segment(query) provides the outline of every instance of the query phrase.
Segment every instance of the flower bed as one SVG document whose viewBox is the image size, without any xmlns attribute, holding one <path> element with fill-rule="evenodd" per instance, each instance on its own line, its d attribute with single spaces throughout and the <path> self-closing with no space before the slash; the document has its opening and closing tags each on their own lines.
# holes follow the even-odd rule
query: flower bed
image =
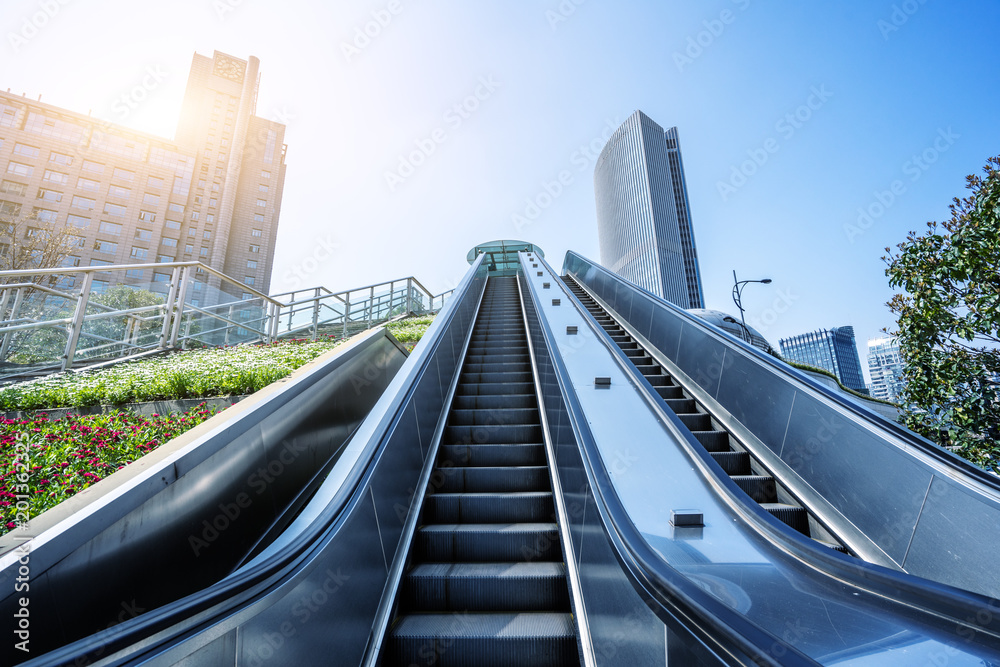
<svg viewBox="0 0 1000 667">
<path fill-rule="evenodd" d="M 7 532 L 113 473 L 212 416 L 216 412 L 201 405 L 185 413 L 144 417 L 124 412 L 86 416 L 74 415 L 51 421 L 45 413 L 39 413 L 32 419 L 0 421 L 0 534 Z"/>
<path fill-rule="evenodd" d="M 296 340 L 263 345 L 246 345 L 190 351 L 167 356 L 125 363 L 92 372 L 61 373 L 0 389 L 0 410 L 33 410 L 61 407 L 80 407 L 98 404 L 119 404 L 150 401 L 246 394 L 254 392 L 281 378 L 288 376 L 292 371 L 340 344 L 343 340 L 323 339 L 316 342 Z"/>
</svg>

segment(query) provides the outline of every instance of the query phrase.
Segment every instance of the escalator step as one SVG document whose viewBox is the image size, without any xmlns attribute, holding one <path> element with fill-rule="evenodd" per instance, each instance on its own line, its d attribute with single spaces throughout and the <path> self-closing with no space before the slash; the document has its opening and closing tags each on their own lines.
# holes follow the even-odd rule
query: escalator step
<svg viewBox="0 0 1000 667">
<path fill-rule="evenodd" d="M 565 566 L 561 563 L 543 562 L 499 563 L 429 563 L 416 566 L 404 579 L 401 600 L 403 608 L 425 612 L 460 611 L 519 611 L 528 612 L 545 611 L 569 605 Z"/>
<path fill-rule="evenodd" d="M 705 448 L 708 452 L 722 452 L 731 450 L 728 432 L 721 430 L 706 430 L 700 431 L 692 430 L 693 435 Z"/>
<path fill-rule="evenodd" d="M 567 613 L 531 613 L 414 614 L 403 616 L 392 630 L 388 650 L 390 661 L 396 664 L 433 665 L 437 667 L 465 667 L 472 664 L 481 667 L 536 667 L 578 664 L 576 633 L 572 617 Z"/>
<path fill-rule="evenodd" d="M 497 372 L 467 373 L 463 371 L 460 377 L 460 383 L 525 383 L 533 381 L 533 377 L 530 371 L 516 372 Z"/>
<path fill-rule="evenodd" d="M 452 409 L 467 410 L 472 410 L 476 409 L 485 410 L 514 409 L 533 408 L 537 406 L 536 396 L 532 393 L 528 394 L 465 396 L 456 396 L 452 405 Z"/>
<path fill-rule="evenodd" d="M 674 412 L 679 414 L 684 413 L 696 413 L 697 407 L 696 403 L 693 399 L 679 398 L 665 399 L 665 402 Z"/>
<path fill-rule="evenodd" d="M 805 509 L 799 506 L 790 505 L 781 503 L 762 503 L 761 507 L 790 527 L 805 535 L 809 535 L 808 515 Z"/>
<path fill-rule="evenodd" d="M 478 373 L 501 372 L 520 372 L 531 373 L 531 368 L 530 363 L 528 361 L 511 363 L 504 362 L 496 363 L 492 362 L 486 363 L 466 363 L 462 369 L 462 373 Z"/>
<path fill-rule="evenodd" d="M 635 363 L 636 367 L 645 377 L 654 377 L 663 375 L 662 367 L 658 364 L 654 363 Z"/>
<path fill-rule="evenodd" d="M 723 469 L 729 476 L 740 475 L 749 475 L 751 471 L 749 454 L 745 452 L 739 452 L 731 451 L 729 452 L 711 452 L 710 455 Z"/>
<path fill-rule="evenodd" d="M 542 441 L 542 430 L 540 425 L 536 424 L 480 425 L 452 425 L 446 426 L 442 442 L 444 444 L 492 444 L 515 443 L 530 443 Z"/>
<path fill-rule="evenodd" d="M 750 475 L 733 475 L 732 478 L 735 483 L 756 502 L 761 503 L 771 503 L 775 502 L 777 498 L 776 491 L 776 484 L 774 478 L 770 476 Z"/>
<path fill-rule="evenodd" d="M 470 492 L 475 493 L 546 491 L 552 490 L 547 466 L 509 466 L 507 467 L 484 467 L 440 468 L 434 473 L 440 472 L 441 483 L 438 489 L 440 492 L 453 493 Z"/>
<path fill-rule="evenodd" d="M 654 387 L 660 396 L 665 399 L 679 399 L 684 397 L 683 390 L 680 386 L 672 385 L 667 386 L 662 386 Z"/>
<path fill-rule="evenodd" d="M 705 413 L 692 413 L 688 414 L 678 414 L 678 416 L 687 428 L 692 431 L 707 431 L 712 430 L 711 418 L 709 414 Z"/>
<path fill-rule="evenodd" d="M 543 444 L 492 444 L 466 445 L 441 445 L 440 452 L 439 466 L 448 461 L 454 466 L 482 467 L 487 466 L 493 467 L 512 466 L 546 466 L 546 458 Z"/>
<path fill-rule="evenodd" d="M 497 383 L 476 383 L 472 384 L 468 383 L 458 385 L 456 394 L 460 396 L 491 396 L 535 394 L 535 386 L 533 382 L 499 382 Z"/>
<path fill-rule="evenodd" d="M 643 349 L 637 347 L 631 347 L 619 346 L 627 356 L 632 359 L 636 363 L 642 363 L 643 359 L 651 361 L 651 357 L 649 357 Z"/>
<path fill-rule="evenodd" d="M 517 424 L 539 424 L 539 411 L 535 408 L 520 408 L 516 409 L 508 408 L 491 410 L 485 409 L 475 409 L 471 410 L 461 409 L 454 409 L 449 413 L 448 425 L 459 426 L 482 425 L 487 426 Z"/>
<path fill-rule="evenodd" d="M 425 525 L 418 529 L 415 536 L 414 551 L 415 560 L 426 562 L 508 562 L 521 561 L 562 562 L 562 555 L 556 523 L 461 524 L 441 524 Z"/>
<path fill-rule="evenodd" d="M 551 492 L 526 492 L 520 493 L 436 493 L 429 496 L 425 500 L 423 520 L 425 524 L 444 523 L 511 523 L 524 522 L 528 523 L 552 521 L 554 514 L 553 498 Z"/>
<path fill-rule="evenodd" d="M 647 375 L 646 379 L 654 388 L 659 387 L 663 387 L 667 386 L 671 384 L 671 380 L 670 376 L 662 374 L 656 375 Z"/>
</svg>

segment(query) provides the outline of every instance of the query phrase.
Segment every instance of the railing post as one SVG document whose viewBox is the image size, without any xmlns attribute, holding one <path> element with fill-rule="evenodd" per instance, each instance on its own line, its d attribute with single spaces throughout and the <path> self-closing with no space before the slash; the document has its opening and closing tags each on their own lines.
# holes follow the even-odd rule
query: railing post
<svg viewBox="0 0 1000 667">
<path fill-rule="evenodd" d="M 374 285 L 370 289 L 370 293 L 368 303 L 368 308 L 367 327 L 371 328 L 373 320 L 374 308 L 375 304 L 374 299 L 375 298 L 374 291 Z"/>
<path fill-rule="evenodd" d="M 170 336 L 173 311 L 177 292 L 179 276 L 179 267 L 174 267 L 171 277 L 171 281 L 163 311 L 163 321 L 159 345 L 160 350 L 167 349 Z"/>
<path fill-rule="evenodd" d="M 85 318 L 92 285 L 93 273 L 89 271 L 84 274 L 84 279 L 81 291 L 72 320 L 69 326 L 67 342 L 61 365 L 61 370 L 66 371 L 72 367 L 79 338 Z"/>
<path fill-rule="evenodd" d="M 176 349 L 183 315 L 187 289 L 190 277 L 189 272 L 191 267 L 186 266 L 181 268 L 180 279 L 180 286 L 177 294 L 176 303 L 176 314 L 174 317 L 170 340 L 170 347 Z"/>
<path fill-rule="evenodd" d="M 13 322 L 18 318 L 23 298 L 23 288 L 16 288 L 15 293 L 14 303 L 11 310 L 11 315 L 7 320 Z M 0 360 L 6 360 L 9 353 L 9 349 L 15 333 L 13 332 L 4 333 L 2 345 L 0 345 Z M 7 298 L 10 290 L 5 290 L 5 294 L 3 306 L 6 307 Z M 4 314 L 0 309 L 0 317 Z"/>
<path fill-rule="evenodd" d="M 409 315 L 413 314 L 412 307 L 412 277 L 407 278 L 406 289 L 406 314 Z"/>
<path fill-rule="evenodd" d="M 349 316 L 351 308 L 350 296 L 350 292 L 347 292 L 347 297 L 344 301 L 345 305 L 344 315 L 343 332 L 343 337 L 346 338 L 347 336 L 347 328 Z"/>
<path fill-rule="evenodd" d="M 230 341 L 230 337 L 233 327 L 232 323 L 227 321 L 225 330 L 224 345 L 228 346 Z M 227 316 L 227 320 L 233 320 L 233 312 L 234 306 L 230 305 L 228 309 Z"/>
<path fill-rule="evenodd" d="M 280 310 L 280 306 L 275 303 L 268 303 L 268 310 L 270 317 L 268 331 L 268 342 L 273 342 L 277 341 L 279 324 Z"/>
<path fill-rule="evenodd" d="M 318 328 L 320 304 L 320 289 L 318 286 L 314 291 L 313 313 L 312 320 L 312 340 L 316 342 L 318 335 Z"/>
</svg>

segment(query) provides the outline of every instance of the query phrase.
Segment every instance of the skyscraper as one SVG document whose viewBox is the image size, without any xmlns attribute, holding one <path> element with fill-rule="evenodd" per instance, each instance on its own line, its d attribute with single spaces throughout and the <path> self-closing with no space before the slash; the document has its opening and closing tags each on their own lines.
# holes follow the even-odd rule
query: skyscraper
<svg viewBox="0 0 1000 667">
<path fill-rule="evenodd" d="M 904 384 L 903 373 L 903 363 L 897 338 L 887 336 L 868 340 L 868 352 L 867 359 L 871 383 L 871 395 L 877 398 L 894 402 L 899 401 Z"/>
<path fill-rule="evenodd" d="M 259 59 L 242 60 L 216 51 L 212 58 L 195 54 L 175 140 L 169 140 L 9 93 L 0 94 L 0 209 L 7 217 L 25 219 L 28 225 L 66 227 L 74 234 L 74 249 L 64 263 L 67 267 L 198 260 L 261 291 L 268 292 L 285 172 L 284 125 L 255 116 Z M 136 268 L 125 276 L 125 283 L 156 289 L 168 280 L 170 272 Z M 120 273 L 97 275 L 93 289 L 101 291 Z M 208 275 L 198 274 L 194 292 L 210 281 Z"/>
<path fill-rule="evenodd" d="M 636 111 L 613 134 L 599 156 L 594 177 L 601 262 L 612 271 L 651 292 L 683 308 L 704 308 L 704 303 L 685 180 L 676 126 L 666 131 L 640 111 Z"/>
<path fill-rule="evenodd" d="M 828 330 L 824 329 L 779 340 L 782 355 L 787 359 L 827 370 L 835 375 L 845 387 L 864 394 L 868 393 L 864 380 L 856 345 L 853 326 L 842 326 Z"/>
</svg>

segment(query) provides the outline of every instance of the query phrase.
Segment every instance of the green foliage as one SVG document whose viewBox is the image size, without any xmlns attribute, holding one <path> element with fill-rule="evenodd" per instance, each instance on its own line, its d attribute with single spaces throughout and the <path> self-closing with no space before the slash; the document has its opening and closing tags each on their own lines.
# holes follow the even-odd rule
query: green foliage
<svg viewBox="0 0 1000 667">
<path fill-rule="evenodd" d="M 894 254 L 888 247 L 885 259 L 890 286 L 904 290 L 887 304 L 898 317 L 898 336 L 905 365 L 904 424 L 944 446 L 954 446 L 958 454 L 986 468 L 997 470 L 1000 459 L 1000 268 L 1000 157 L 988 159 L 984 177 L 968 176 L 969 197 L 952 201 L 950 219 L 942 223 L 930 222 L 924 235 L 912 231 Z"/>
<path fill-rule="evenodd" d="M 406 346 L 407 350 L 412 351 L 416 344 L 422 337 L 434 319 L 434 316 L 422 316 L 420 317 L 412 317 L 387 324 L 386 329 L 392 333 L 395 338 Z"/>
<path fill-rule="evenodd" d="M 839 387 L 842 391 L 866 400 L 896 407 L 900 407 L 892 402 L 877 398 L 873 396 L 856 391 L 843 385 L 835 374 L 824 368 L 810 365 L 791 360 L 781 359 L 787 364 L 797 369 L 823 375 L 836 381 Z"/>
<path fill-rule="evenodd" d="M 141 416 L 123 412 L 86 416 L 72 415 L 51 422 L 44 413 L 23 420 L 0 420 L 0 534 L 11 530 L 116 471 L 212 416 L 215 412 L 202 405 L 181 414 Z"/>
<path fill-rule="evenodd" d="M 100 370 L 57 374 L 31 381 L 0 388 L 0 410 L 33 410 L 61 407 L 80 407 L 101 404 L 117 404 L 169 399 L 198 398 L 252 393 L 290 374 L 297 368 L 339 345 L 341 341 L 322 339 L 314 342 L 295 340 L 265 345 L 243 345 L 226 348 L 213 348 L 180 353 L 168 356 L 123 363 Z"/>
</svg>

